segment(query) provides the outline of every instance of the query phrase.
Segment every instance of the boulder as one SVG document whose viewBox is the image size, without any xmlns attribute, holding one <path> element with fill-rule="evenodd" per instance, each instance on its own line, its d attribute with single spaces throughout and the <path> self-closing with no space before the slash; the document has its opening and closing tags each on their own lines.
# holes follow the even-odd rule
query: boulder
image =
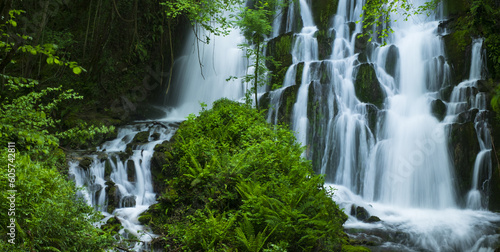
<svg viewBox="0 0 500 252">
<path fill-rule="evenodd" d="M 121 207 L 135 207 L 136 205 L 136 196 L 134 195 L 127 195 L 129 196 L 124 196 L 121 200 Z"/>
<path fill-rule="evenodd" d="M 445 117 L 447 112 L 447 108 L 445 103 L 442 100 L 438 99 L 437 100 L 433 100 L 431 103 L 431 111 L 434 116 L 440 121 L 442 121 Z"/>
<path fill-rule="evenodd" d="M 392 45 L 391 45 L 388 50 L 385 65 L 385 69 L 387 73 L 396 79 L 397 79 L 397 73 L 399 66 L 399 58 L 400 60 L 399 50 L 396 46 Z"/>
<path fill-rule="evenodd" d="M 92 163 L 93 163 L 93 158 L 89 157 L 84 157 L 79 161 L 79 165 L 83 170 L 87 171 L 90 168 Z"/>
<path fill-rule="evenodd" d="M 360 101 L 367 103 L 371 103 L 379 108 L 382 108 L 385 97 L 384 91 L 381 87 L 376 74 L 373 64 L 364 63 L 355 68 L 355 73 L 356 79 L 354 84 L 355 88 L 356 95 Z"/>
<path fill-rule="evenodd" d="M 354 203 L 351 207 L 351 209 L 350 214 L 355 217 L 359 220 L 364 221 L 369 220 L 367 219 L 371 216 L 370 215 L 367 210 L 363 207 L 359 206 L 355 206 Z"/>
<path fill-rule="evenodd" d="M 127 176 L 128 181 L 133 182 L 137 181 L 136 180 L 136 171 L 135 162 L 132 160 L 127 160 L 126 164 Z"/>
</svg>

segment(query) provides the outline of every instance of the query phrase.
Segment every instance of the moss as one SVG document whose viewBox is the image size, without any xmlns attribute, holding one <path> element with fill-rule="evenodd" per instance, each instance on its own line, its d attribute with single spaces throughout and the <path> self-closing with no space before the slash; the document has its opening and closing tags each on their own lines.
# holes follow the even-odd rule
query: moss
<svg viewBox="0 0 500 252">
<path fill-rule="evenodd" d="M 443 36 L 443 39 L 446 57 L 447 62 L 449 63 L 452 69 L 451 75 L 453 84 L 456 85 L 463 80 L 469 78 L 470 64 L 469 60 L 471 56 L 470 47 L 467 51 L 466 45 L 470 46 L 472 42 L 469 36 L 465 36 L 460 32 L 457 32 Z"/>
<path fill-rule="evenodd" d="M 316 34 L 316 36 L 318 44 L 318 55 L 320 60 L 322 60 L 328 58 L 328 56 L 332 54 L 333 41 L 335 40 L 335 33 L 326 31 L 324 30 L 319 30 Z"/>
<path fill-rule="evenodd" d="M 316 0 L 312 1 L 311 11 L 314 19 L 314 21 L 319 30 L 325 30 L 329 28 L 331 18 L 336 14 L 338 5 L 338 0 Z"/>
<path fill-rule="evenodd" d="M 281 99 L 281 105 L 279 109 L 278 110 L 278 123 L 283 123 L 290 124 L 292 116 L 294 104 L 296 103 L 298 90 L 300 86 L 301 85 L 294 85 L 286 88 L 283 92 Z"/>
<path fill-rule="evenodd" d="M 365 247 L 359 246 L 348 245 L 344 245 L 343 247 L 342 245 L 342 252 L 368 252 L 371 250 Z"/>
<path fill-rule="evenodd" d="M 373 65 L 365 63 L 357 67 L 357 72 L 355 84 L 355 89 L 356 95 L 360 101 L 367 103 L 371 103 L 379 108 L 382 108 L 383 103 L 385 96 L 383 91 L 377 78 Z"/>
<path fill-rule="evenodd" d="M 268 60 L 266 63 L 266 65 L 273 74 L 271 77 L 271 82 L 274 87 L 282 85 L 287 70 L 292 63 L 292 57 L 291 53 L 292 49 L 293 35 L 292 33 L 287 33 L 277 37 L 273 39 L 268 42 L 267 51 L 267 55 L 272 57 L 273 60 L 279 63 L 279 66 L 275 65 L 272 61 Z"/>
</svg>

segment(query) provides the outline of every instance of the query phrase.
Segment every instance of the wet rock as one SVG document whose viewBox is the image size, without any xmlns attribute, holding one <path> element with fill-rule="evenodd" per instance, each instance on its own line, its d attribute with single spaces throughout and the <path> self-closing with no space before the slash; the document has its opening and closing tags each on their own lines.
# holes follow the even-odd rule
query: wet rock
<svg viewBox="0 0 500 252">
<path fill-rule="evenodd" d="M 106 181 L 110 180 L 110 176 L 112 172 L 112 168 L 111 161 L 109 159 L 105 161 L 104 180 L 105 179 Z"/>
<path fill-rule="evenodd" d="M 356 95 L 360 101 L 367 103 L 371 103 L 379 108 L 382 108 L 385 97 L 384 91 L 383 91 L 377 78 L 373 64 L 364 63 L 366 64 L 362 64 L 356 68 L 356 74 L 355 89 Z"/>
<path fill-rule="evenodd" d="M 400 56 L 399 54 L 399 50 L 396 46 L 392 45 L 391 45 L 388 50 L 387 57 L 385 65 L 385 69 L 387 73 L 388 74 L 395 78 L 397 77 L 397 72 L 399 65 L 399 60 Z"/>
<path fill-rule="evenodd" d="M 269 109 L 269 105 L 270 101 L 269 92 L 264 93 L 259 99 L 259 108 L 263 110 L 267 110 Z M 267 114 L 267 112 L 264 112 L 264 114 Z"/>
<path fill-rule="evenodd" d="M 114 234 L 118 233 L 123 227 L 120 221 L 117 217 L 113 216 L 114 217 L 109 218 L 104 225 L 101 226 L 101 229 L 109 233 Z"/>
<path fill-rule="evenodd" d="M 133 182 L 137 181 L 136 180 L 136 171 L 135 162 L 132 160 L 128 160 L 126 164 L 127 173 L 127 177 L 128 181 Z"/>
<path fill-rule="evenodd" d="M 79 162 L 79 166 L 84 170 L 88 170 L 93 162 L 93 158 L 89 157 L 83 157 Z"/>
<path fill-rule="evenodd" d="M 147 131 L 144 131 L 137 133 L 134 137 L 132 141 L 127 145 L 127 149 L 131 147 L 133 148 L 135 146 L 141 145 L 145 144 L 149 142 L 149 132 Z"/>
<path fill-rule="evenodd" d="M 112 213 L 119 205 L 121 194 L 119 190 L 118 186 L 116 186 L 114 182 L 110 181 L 105 182 L 106 187 L 107 203 L 107 211 L 108 213 Z"/>
<path fill-rule="evenodd" d="M 445 118 L 447 110 L 447 108 L 443 101 L 438 99 L 437 100 L 433 100 L 431 103 L 431 110 L 433 115 L 440 121 L 441 121 Z"/>
<path fill-rule="evenodd" d="M 135 207 L 136 205 L 136 196 L 134 195 L 127 195 L 129 196 L 124 196 L 121 201 L 121 206 L 124 207 Z"/>
<path fill-rule="evenodd" d="M 100 191 L 102 189 L 102 185 L 98 184 L 93 184 L 88 187 L 89 191 L 94 192 Z"/>
<path fill-rule="evenodd" d="M 331 31 L 319 30 L 316 37 L 317 38 L 318 46 L 318 56 L 320 60 L 327 59 L 332 53 L 333 43 L 335 39 L 335 31 L 329 32 Z"/>
<path fill-rule="evenodd" d="M 295 84 L 297 85 L 290 86 L 285 89 L 282 94 L 280 103 L 281 105 L 278 110 L 278 123 L 283 123 L 290 124 L 291 122 L 292 115 L 293 111 L 293 107 L 297 99 L 297 95 L 300 85 L 301 84 Z"/>
<path fill-rule="evenodd" d="M 354 203 L 352 206 L 351 204 L 351 209 L 350 214 L 355 217 L 359 220 L 363 221 L 367 220 L 370 216 L 370 215 L 367 210 L 363 207 L 359 206 L 355 206 Z"/>
<path fill-rule="evenodd" d="M 375 216 L 370 216 L 366 221 L 367 223 L 371 223 L 380 222 L 381 220 L 379 217 Z"/>
<path fill-rule="evenodd" d="M 164 191 L 165 187 L 165 180 L 172 178 L 176 175 L 176 170 L 173 166 L 174 162 L 172 153 L 173 151 L 173 141 L 164 141 L 164 142 L 155 146 L 153 155 L 151 161 L 151 172 L 153 184 L 153 188 L 154 192 L 159 193 Z"/>
<path fill-rule="evenodd" d="M 441 88 L 439 91 L 440 97 L 441 97 L 443 101 L 450 102 L 451 95 L 453 91 L 454 87 L 452 86 L 448 86 Z"/>
<path fill-rule="evenodd" d="M 457 116 L 457 123 L 463 123 L 470 122 L 474 122 L 477 114 L 480 111 L 477 109 L 470 109 L 472 110 L 465 111 L 461 113 Z"/>
<path fill-rule="evenodd" d="M 459 43 L 459 36 L 455 36 L 454 34 L 449 34 L 444 36 L 443 37 L 444 47 L 445 49 L 446 59 L 449 64 L 451 68 L 451 72 L 452 84 L 456 85 L 463 80 L 468 79 L 469 75 L 470 68 L 471 48 L 471 41 L 470 37 L 466 36 L 465 46 L 462 45 L 464 42 Z"/>
<path fill-rule="evenodd" d="M 271 77 L 271 86 L 282 86 L 285 75 L 289 67 L 292 63 L 292 55 L 293 33 L 289 33 L 283 34 L 273 39 L 268 42 L 267 51 L 267 55 L 272 56 L 273 60 L 279 62 L 281 66 L 277 66 L 270 61 L 266 61 L 266 65 L 273 74 Z"/>
<path fill-rule="evenodd" d="M 313 2 L 312 0 L 311 10 L 314 21 L 319 30 L 327 30 L 330 25 L 330 21 L 332 17 L 336 14 L 337 10 L 338 1 L 326 0 L 314 0 Z"/>
<path fill-rule="evenodd" d="M 156 132 L 151 135 L 152 140 L 156 141 L 160 139 L 160 133 Z"/>
<path fill-rule="evenodd" d="M 99 160 L 102 162 L 103 162 L 108 159 L 108 154 L 104 152 L 99 152 L 97 158 Z"/>
<path fill-rule="evenodd" d="M 467 193 L 471 187 L 473 169 L 477 153 L 479 153 L 480 148 L 473 121 L 460 124 L 456 123 L 451 125 L 449 130 L 450 134 L 449 148 L 451 155 L 451 159 L 455 169 L 455 182 L 459 199 L 463 202 Z"/>
</svg>

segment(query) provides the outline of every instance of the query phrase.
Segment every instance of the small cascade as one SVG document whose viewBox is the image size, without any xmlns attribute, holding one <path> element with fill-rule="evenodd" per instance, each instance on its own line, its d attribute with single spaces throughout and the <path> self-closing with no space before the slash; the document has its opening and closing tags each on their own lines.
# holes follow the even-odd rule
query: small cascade
<svg viewBox="0 0 500 252">
<path fill-rule="evenodd" d="M 145 245 L 156 237 L 138 222 L 138 216 L 150 206 L 156 202 L 156 195 L 154 191 L 151 170 L 151 161 L 156 145 L 169 140 L 175 132 L 178 124 L 164 123 L 157 124 L 145 123 L 120 127 L 116 139 L 106 142 L 97 149 L 97 153 L 83 158 L 91 161 L 88 167 L 82 163 L 83 161 L 70 162 L 69 172 L 74 178 L 76 186 L 84 189 L 78 192 L 88 203 L 105 216 L 101 223 L 105 223 L 112 217 L 116 217 L 124 228 L 118 232 L 124 239 L 132 239 L 131 235 L 136 237 L 142 242 L 135 244 L 134 251 L 142 251 Z"/>
</svg>

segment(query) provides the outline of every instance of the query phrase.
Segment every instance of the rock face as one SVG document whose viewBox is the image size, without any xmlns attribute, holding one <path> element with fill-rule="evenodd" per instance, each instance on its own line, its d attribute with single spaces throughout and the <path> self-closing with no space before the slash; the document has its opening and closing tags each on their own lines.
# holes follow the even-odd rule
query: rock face
<svg viewBox="0 0 500 252">
<path fill-rule="evenodd" d="M 268 42 L 267 51 L 267 55 L 272 57 L 275 61 L 277 61 L 281 64 L 278 68 L 270 61 L 266 61 L 266 65 L 273 74 L 271 77 L 271 83 L 274 85 L 282 85 L 287 70 L 292 63 L 292 53 L 291 55 L 293 40 L 293 33 L 289 33 L 283 34 L 273 39 Z"/>
<path fill-rule="evenodd" d="M 385 98 L 385 94 L 381 87 L 376 75 L 373 64 L 364 63 L 357 67 L 355 71 L 356 73 L 355 89 L 356 95 L 360 101 L 367 103 L 371 103 L 381 109 Z"/>
<path fill-rule="evenodd" d="M 153 183 L 153 188 L 154 192 L 158 193 L 162 193 L 165 188 L 165 180 L 174 176 L 176 172 L 175 168 L 171 166 L 173 163 L 172 147 L 174 143 L 172 139 L 171 141 L 164 141 L 163 143 L 156 145 L 154 149 L 154 153 L 151 160 L 151 172 Z"/>
<path fill-rule="evenodd" d="M 431 103 L 431 110 L 433 115 L 440 121 L 442 121 L 446 115 L 447 111 L 447 107 L 446 106 L 442 100 L 436 99 L 438 100 L 433 100 Z"/>
<path fill-rule="evenodd" d="M 396 46 L 392 45 L 391 45 L 388 50 L 387 61 L 386 59 L 385 65 L 385 69 L 387 73 L 396 79 L 397 79 L 398 75 L 399 58 L 400 58 L 399 54 L 399 50 Z"/>
<path fill-rule="evenodd" d="M 457 189 L 458 198 L 463 200 L 470 189 L 471 185 L 474 164 L 476 156 L 480 149 L 480 148 L 473 122 L 468 122 L 461 124 L 452 124 L 450 130 L 450 137 L 449 148 L 451 155 L 453 164 L 455 168 L 456 187 Z"/>
</svg>

